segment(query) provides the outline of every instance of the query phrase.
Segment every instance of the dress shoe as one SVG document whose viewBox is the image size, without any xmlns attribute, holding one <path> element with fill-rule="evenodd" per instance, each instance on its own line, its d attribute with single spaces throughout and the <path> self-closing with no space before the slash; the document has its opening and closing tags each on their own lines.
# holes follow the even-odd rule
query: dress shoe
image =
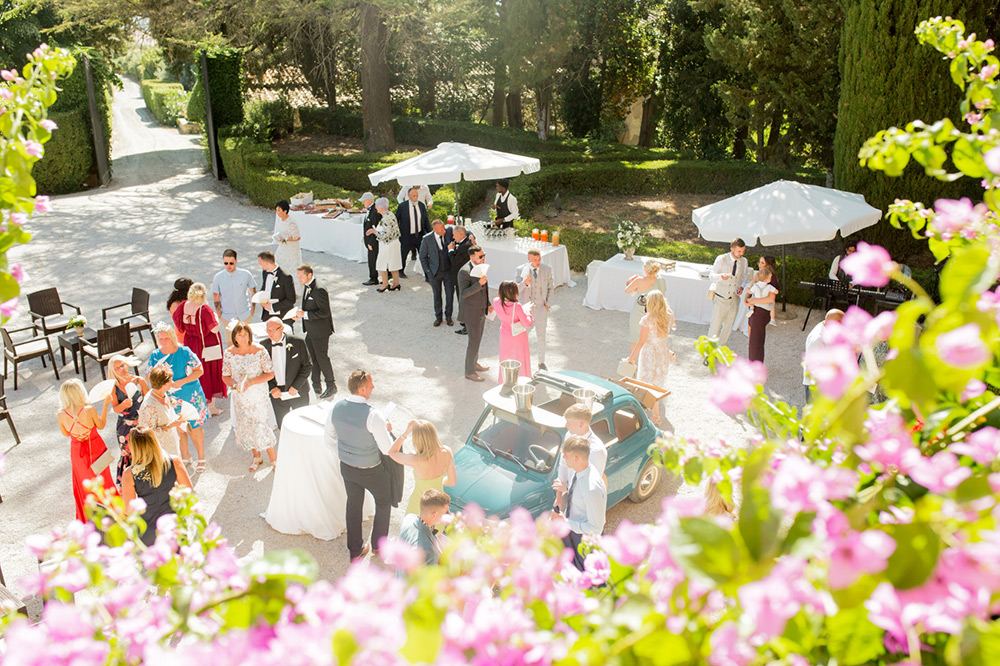
<svg viewBox="0 0 1000 666">
<path fill-rule="evenodd" d="M 382 288 L 375 290 L 379 293 L 383 293 L 391 289 L 387 286 L 383 288 Z"/>
<path fill-rule="evenodd" d="M 379 284 L 378 280 L 371 280 L 371 279 L 361 284 L 365 286 L 371 286 Z"/>
<path fill-rule="evenodd" d="M 399 273 L 399 277 L 402 278 L 408 279 L 410 277 L 403 272 L 401 270 Z"/>
<path fill-rule="evenodd" d="M 434 321 L 433 325 L 436 327 L 440 327 L 443 322 L 444 321 L 440 318 L 438 318 Z"/>
<path fill-rule="evenodd" d="M 489 366 L 483 366 L 477 363 L 475 369 L 480 372 L 489 370 Z"/>
<path fill-rule="evenodd" d="M 389 288 L 389 291 L 397 291 L 401 290 L 401 285 L 397 285 Z"/>
<path fill-rule="evenodd" d="M 460 329 L 455 331 L 456 334 L 463 335 L 467 335 L 468 333 L 467 329 L 468 328 L 464 327 Z"/>
<path fill-rule="evenodd" d="M 328 386 L 326 390 L 321 394 L 319 395 L 319 399 L 322 400 L 327 399 L 331 397 L 336 393 L 337 389 L 336 384 L 331 384 L 333 385 Z"/>
<path fill-rule="evenodd" d="M 469 380 L 477 382 L 482 382 L 486 380 L 482 377 L 476 374 L 471 374 L 473 375 L 465 375 L 465 378 Z"/>
<path fill-rule="evenodd" d="M 452 318 L 451 317 L 447 317 L 445 321 L 446 321 L 447 326 L 452 327 L 450 326 L 454 326 L 454 322 Z"/>
<path fill-rule="evenodd" d="M 368 554 L 370 550 L 370 546 L 367 544 L 365 544 L 361 552 L 357 557 L 351 558 L 351 562 L 353 563 L 362 561 L 364 557 Z"/>
</svg>

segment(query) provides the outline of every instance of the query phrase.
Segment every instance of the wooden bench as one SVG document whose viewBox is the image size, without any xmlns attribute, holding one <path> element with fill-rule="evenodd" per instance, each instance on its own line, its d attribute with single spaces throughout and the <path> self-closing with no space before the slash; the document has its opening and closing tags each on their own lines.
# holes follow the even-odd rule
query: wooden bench
<svg viewBox="0 0 1000 666">
<path fill-rule="evenodd" d="M 16 612 L 28 617 L 27 608 L 23 601 L 11 592 L 6 586 L 2 571 L 0 567 L 0 617 L 6 616 L 12 612 Z"/>
</svg>

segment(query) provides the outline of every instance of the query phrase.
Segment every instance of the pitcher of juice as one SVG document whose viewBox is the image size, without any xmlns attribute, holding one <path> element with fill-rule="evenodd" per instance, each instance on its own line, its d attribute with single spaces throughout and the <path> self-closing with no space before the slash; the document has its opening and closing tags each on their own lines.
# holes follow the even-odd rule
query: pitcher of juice
<svg viewBox="0 0 1000 666">
<path fill-rule="evenodd" d="M 542 229 L 541 232 L 541 236 L 540 240 L 544 243 L 547 243 L 549 238 L 548 230 L 546 229 Z"/>
<path fill-rule="evenodd" d="M 538 241 L 539 239 L 539 229 L 535 227 L 532 231 L 531 236 L 533 240 Z"/>
</svg>

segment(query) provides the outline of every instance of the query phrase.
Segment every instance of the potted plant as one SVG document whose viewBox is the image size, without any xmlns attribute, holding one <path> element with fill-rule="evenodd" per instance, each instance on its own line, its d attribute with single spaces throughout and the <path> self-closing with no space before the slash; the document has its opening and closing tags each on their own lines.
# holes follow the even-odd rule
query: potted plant
<svg viewBox="0 0 1000 666">
<path fill-rule="evenodd" d="M 81 314 L 71 316 L 68 322 L 69 327 L 75 328 L 77 335 L 83 340 L 85 327 L 88 322 L 85 316 Z"/>
<path fill-rule="evenodd" d="M 620 220 L 616 230 L 616 240 L 618 248 L 623 252 L 626 260 L 633 260 L 634 252 L 641 244 L 645 233 L 642 226 L 630 220 Z"/>
</svg>

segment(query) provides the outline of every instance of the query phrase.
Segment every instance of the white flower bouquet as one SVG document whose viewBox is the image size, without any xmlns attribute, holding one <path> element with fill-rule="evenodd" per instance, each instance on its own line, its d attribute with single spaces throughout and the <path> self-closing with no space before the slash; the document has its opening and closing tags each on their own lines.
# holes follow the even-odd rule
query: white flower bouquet
<svg viewBox="0 0 1000 666">
<path fill-rule="evenodd" d="M 618 248 L 624 252 L 630 249 L 634 251 L 640 246 L 645 235 L 645 231 L 643 227 L 637 223 L 630 220 L 620 220 L 616 230 L 616 240 Z"/>
</svg>

